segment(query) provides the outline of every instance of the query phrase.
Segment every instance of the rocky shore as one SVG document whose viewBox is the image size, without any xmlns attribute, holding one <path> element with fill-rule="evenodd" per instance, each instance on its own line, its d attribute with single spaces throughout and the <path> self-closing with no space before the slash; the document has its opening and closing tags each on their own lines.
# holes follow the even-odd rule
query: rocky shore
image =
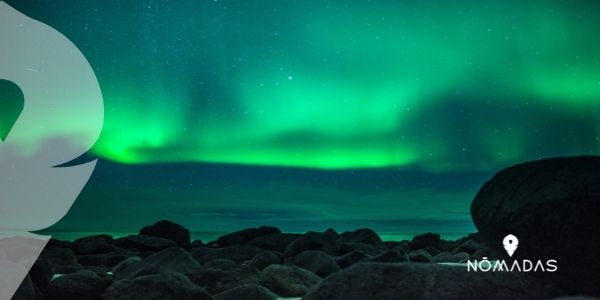
<svg viewBox="0 0 600 300">
<path fill-rule="evenodd" d="M 376 232 L 366 228 L 340 233 L 332 229 L 301 234 L 285 233 L 274 227 L 251 228 L 225 235 L 212 242 L 191 241 L 189 230 L 175 223 L 163 220 L 141 229 L 139 234 L 116 238 L 106 235 L 91 236 L 72 241 L 51 240 L 46 247 L 13 299 L 56 299 L 71 300 L 163 299 L 268 300 L 286 298 L 311 300 L 468 299 L 549 299 L 579 296 L 596 296 L 600 294 L 597 276 L 600 227 L 597 216 L 600 211 L 600 158 L 583 157 L 540 161 L 519 165 L 500 172 L 485 185 L 476 197 L 471 208 L 472 217 L 480 232 L 454 241 L 443 240 L 436 233 L 424 233 L 406 241 L 382 241 Z M 553 273 L 519 272 L 473 272 L 468 270 L 468 261 L 485 261 L 505 260 L 509 263 L 527 259 L 543 260 L 552 258 L 558 261 L 558 271 Z M 522 239 L 514 257 L 508 257 L 502 245 L 502 237 L 511 232 Z"/>
</svg>

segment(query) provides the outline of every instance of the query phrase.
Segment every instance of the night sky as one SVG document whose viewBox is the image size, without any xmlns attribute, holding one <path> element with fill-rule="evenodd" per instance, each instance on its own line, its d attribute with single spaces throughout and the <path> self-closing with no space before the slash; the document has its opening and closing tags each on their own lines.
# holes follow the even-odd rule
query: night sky
<svg viewBox="0 0 600 300">
<path fill-rule="evenodd" d="M 369 226 L 385 232 L 415 232 L 429 230 L 464 232 L 472 230 L 468 209 L 477 188 L 499 169 L 523 161 L 563 155 L 599 154 L 600 142 L 600 4 L 589 1 L 285 1 L 223 0 L 169 1 L 5 1 L 22 12 L 59 30 L 78 46 L 93 66 L 105 96 L 105 122 L 103 134 L 90 154 L 102 159 L 89 185 L 59 228 L 135 228 L 165 216 L 199 231 L 222 231 L 265 223 L 299 231 L 337 227 L 341 229 Z"/>
</svg>

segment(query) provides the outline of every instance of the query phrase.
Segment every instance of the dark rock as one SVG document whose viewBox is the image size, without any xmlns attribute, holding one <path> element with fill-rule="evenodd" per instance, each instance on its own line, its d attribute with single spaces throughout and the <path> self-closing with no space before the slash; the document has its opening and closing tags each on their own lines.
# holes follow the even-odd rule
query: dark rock
<svg viewBox="0 0 600 300">
<path fill-rule="evenodd" d="M 263 287 L 253 284 L 248 284 L 224 292 L 214 296 L 214 300 L 238 300 L 242 299 L 247 300 L 275 300 L 279 297 L 269 290 Z"/>
<path fill-rule="evenodd" d="M 17 290 L 11 299 L 12 300 L 28 300 L 41 299 L 41 296 L 38 290 L 29 275 L 27 275 L 21 283 Z"/>
<path fill-rule="evenodd" d="M 295 241 L 295 240 L 302 235 L 299 234 L 281 233 L 283 234 L 276 234 L 258 237 L 250 241 L 247 245 L 255 246 L 262 249 L 280 252 L 283 253 L 288 245 Z"/>
<path fill-rule="evenodd" d="M 52 280 L 49 285 L 46 294 L 49 299 L 76 300 L 94 300 L 101 299 L 101 296 L 106 287 L 110 284 L 110 281 L 104 280 L 94 273 L 86 270 L 82 270 L 73 273 L 61 276 Z"/>
<path fill-rule="evenodd" d="M 174 241 L 168 239 L 146 235 L 128 235 L 130 236 L 115 239 L 114 243 L 118 246 L 127 249 L 134 249 L 144 251 L 159 251 L 168 248 L 178 246 Z"/>
<path fill-rule="evenodd" d="M 340 237 L 340 234 L 338 232 L 331 228 L 329 228 L 324 232 L 329 235 L 336 240 Z"/>
<path fill-rule="evenodd" d="M 431 263 L 433 259 L 431 255 L 426 251 L 422 249 L 417 249 L 419 250 L 414 250 L 408 253 L 409 260 L 412 262 L 425 263 Z"/>
<path fill-rule="evenodd" d="M 370 256 L 374 256 L 382 254 L 385 251 L 380 248 L 370 245 L 361 243 L 349 242 L 344 242 L 346 243 L 339 244 L 338 255 L 343 255 L 357 250 L 362 252 Z"/>
<path fill-rule="evenodd" d="M 190 247 L 194 248 L 197 247 L 202 247 L 207 246 L 200 240 L 194 240 L 190 245 Z"/>
<path fill-rule="evenodd" d="M 405 251 L 409 250 L 410 248 L 410 242 L 408 241 L 384 241 L 384 245 L 389 249 L 402 249 Z"/>
<path fill-rule="evenodd" d="M 226 271 L 233 270 L 240 268 L 240 265 L 230 259 L 218 258 L 220 259 L 215 259 L 207 262 L 201 266 L 204 268 L 210 268 L 222 270 Z"/>
<path fill-rule="evenodd" d="M 327 254 L 321 251 L 307 250 L 293 257 L 286 259 L 286 264 L 296 266 L 310 271 L 322 277 L 325 277 L 331 274 L 340 270 L 340 267 L 337 263 L 334 258 Z"/>
<path fill-rule="evenodd" d="M 138 256 L 132 256 L 122 261 L 116 265 L 112 268 L 111 273 L 115 274 L 119 274 L 120 272 L 137 263 L 142 261 L 142 258 Z"/>
<path fill-rule="evenodd" d="M 51 238 L 46 245 L 46 248 L 58 247 L 61 248 L 72 248 L 73 246 L 73 242 L 69 241 L 62 241 L 57 239 Z"/>
<path fill-rule="evenodd" d="M 282 262 L 281 258 L 279 256 L 274 253 L 270 251 L 263 251 L 259 253 L 247 264 L 254 267 L 259 270 L 262 270 L 272 264 L 281 264 Z"/>
<path fill-rule="evenodd" d="M 249 242 L 258 237 L 271 235 L 276 234 L 281 234 L 281 232 L 278 228 L 267 226 L 263 226 L 258 228 L 250 228 L 243 230 L 231 233 L 220 237 L 217 240 L 218 245 L 222 247 L 245 244 Z"/>
<path fill-rule="evenodd" d="M 469 254 L 468 254 L 464 252 L 454 253 L 455 254 L 445 251 L 444 251 L 433 257 L 432 261 L 435 263 L 457 263 L 466 262 L 470 258 Z"/>
<path fill-rule="evenodd" d="M 410 243 L 410 249 L 412 250 L 421 249 L 427 247 L 434 247 L 439 249 L 443 249 L 443 245 L 439 234 L 430 233 L 426 233 L 424 234 L 415 236 Z"/>
<path fill-rule="evenodd" d="M 467 272 L 466 268 L 445 266 L 433 264 L 420 264 L 408 263 L 392 264 L 370 263 L 364 264 L 360 263 L 334 274 L 325 279 L 305 296 L 302 300 L 359 300 L 370 299 L 385 300 L 408 299 L 492 299 L 545 299 L 553 295 L 552 291 L 547 290 L 545 286 L 523 274 L 506 272 L 491 272 L 487 273 L 475 272 Z"/>
<path fill-rule="evenodd" d="M 408 262 L 409 260 L 408 256 L 403 250 L 399 249 L 395 249 L 393 250 L 389 250 L 378 256 L 377 256 L 370 258 L 364 260 L 364 262 L 376 262 L 389 263 Z"/>
<path fill-rule="evenodd" d="M 81 255 L 78 259 L 78 263 L 85 266 L 113 267 L 122 261 L 128 258 L 129 256 L 128 254 L 117 252 L 110 252 L 108 253 L 93 254 L 85 255 Z"/>
<path fill-rule="evenodd" d="M 258 248 L 253 246 L 245 245 L 235 245 L 230 247 L 220 248 L 195 248 L 190 251 L 191 254 L 196 260 L 202 264 L 204 264 L 212 260 L 219 259 L 229 259 L 239 264 L 252 259 L 252 258 L 262 251 Z"/>
<path fill-rule="evenodd" d="M 477 242 L 473 240 L 468 240 L 456 247 L 453 251 L 453 253 L 463 252 L 467 253 L 471 255 L 480 250 L 484 248 L 484 246 Z"/>
<path fill-rule="evenodd" d="M 247 284 L 257 284 L 260 279 L 260 273 L 255 268 L 248 266 L 242 266 L 236 269 L 227 271 L 223 270 L 210 268 L 206 269 L 201 269 L 187 274 L 191 281 L 195 284 L 206 289 L 211 294 L 216 294 Z"/>
<path fill-rule="evenodd" d="M 170 221 L 166 220 L 161 220 L 152 225 L 142 228 L 139 233 L 140 235 L 144 235 L 162 238 L 170 240 L 176 243 L 181 246 L 185 246 L 190 244 L 190 231 L 184 227 L 180 225 Z"/>
<path fill-rule="evenodd" d="M 284 252 L 284 257 L 289 257 L 294 256 L 304 251 L 309 250 L 319 250 L 331 255 L 336 255 L 337 251 L 336 241 L 329 235 L 325 233 L 309 232 L 297 238 L 297 239 L 287 246 Z"/>
<path fill-rule="evenodd" d="M 315 274 L 311 272 L 301 268 L 293 266 L 275 265 L 271 265 L 263 270 L 261 273 L 260 285 L 265 287 L 283 297 L 296 297 L 304 295 L 312 287 L 320 282 L 321 278 Z"/>
<path fill-rule="evenodd" d="M 151 274 L 168 272 L 188 273 L 200 269 L 199 263 L 195 260 L 184 250 L 178 247 L 172 247 L 174 248 L 169 248 L 150 256 L 137 263 L 131 265 L 115 274 L 115 278 L 119 280 Z"/>
<path fill-rule="evenodd" d="M 46 260 L 47 259 L 42 258 L 38 258 L 31 268 L 29 272 L 31 279 L 36 286 L 43 290 L 47 288 L 51 279 L 54 274 L 54 269 L 51 263 Z"/>
<path fill-rule="evenodd" d="M 600 295 L 600 286 L 597 279 L 600 268 L 600 257 L 597 253 L 600 245 L 600 157 L 572 157 L 547 159 L 516 165 L 498 173 L 482 187 L 476 196 L 471 207 L 472 218 L 481 235 L 496 256 L 508 259 L 502 244 L 504 237 L 511 233 L 521 241 L 512 259 L 548 260 L 552 259 L 557 260 L 559 266 L 558 271 L 551 273 L 546 272 L 537 274 L 560 285 L 568 291 L 593 295 Z"/>
<path fill-rule="evenodd" d="M 40 256 L 51 264 L 54 272 L 60 274 L 66 274 L 74 272 L 82 269 L 83 267 L 77 263 L 77 257 L 71 249 L 58 247 L 46 247 L 42 252 Z"/>
<path fill-rule="evenodd" d="M 378 248 L 383 249 L 387 249 L 387 248 L 377 233 L 370 229 L 365 228 L 359 229 L 355 231 L 349 232 L 344 232 L 337 240 L 338 244 L 351 243 L 355 243 L 366 244 Z"/>
<path fill-rule="evenodd" d="M 143 299 L 177 300 L 212 300 L 213 298 L 203 289 L 195 285 L 185 276 L 181 274 L 172 272 L 155 274 L 117 281 L 108 288 L 103 295 L 103 300 L 139 300 Z"/>
<path fill-rule="evenodd" d="M 82 238 L 75 240 L 73 244 L 73 248 L 76 253 L 80 255 L 101 253 L 105 253 L 110 252 L 115 250 L 114 246 L 109 244 L 108 242 L 113 240 L 112 236 L 106 235 L 96 235 Z"/>
<path fill-rule="evenodd" d="M 426 246 L 428 247 L 424 247 L 423 250 L 427 251 L 431 256 L 434 256 L 442 252 L 440 249 L 430 246 Z"/>
<path fill-rule="evenodd" d="M 346 268 L 358 262 L 367 258 L 369 257 L 364 253 L 360 251 L 356 250 L 339 257 L 336 261 L 341 268 Z"/>
<path fill-rule="evenodd" d="M 497 258 L 493 255 L 492 254 L 489 248 L 483 248 L 485 249 L 481 249 L 474 253 L 471 257 L 472 260 L 482 260 L 484 256 L 485 257 L 488 259 L 495 259 Z"/>
</svg>

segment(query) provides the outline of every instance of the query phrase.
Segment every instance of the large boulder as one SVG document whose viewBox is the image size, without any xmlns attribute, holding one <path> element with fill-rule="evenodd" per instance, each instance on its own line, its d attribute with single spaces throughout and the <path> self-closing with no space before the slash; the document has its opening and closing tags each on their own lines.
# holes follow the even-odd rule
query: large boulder
<svg viewBox="0 0 600 300">
<path fill-rule="evenodd" d="M 600 157 L 573 157 L 548 159 L 516 165 L 500 172 L 484 185 L 475 197 L 471 207 L 472 218 L 482 237 L 490 247 L 492 254 L 504 259 L 509 259 L 502 245 L 504 237 L 511 233 L 519 239 L 518 247 L 512 259 L 544 260 L 557 259 L 558 270 L 553 273 L 535 273 L 559 284 L 564 288 L 574 292 L 600 295 L 600 287 L 597 278 L 600 268 L 600 257 L 597 252 L 600 247 L 600 171 Z"/>
<path fill-rule="evenodd" d="M 338 244 L 351 243 L 358 243 L 365 244 L 376 247 L 382 249 L 387 249 L 387 248 L 377 233 L 370 229 L 366 228 L 362 228 L 354 231 L 342 233 L 340 237 L 337 240 Z M 358 250 L 357 248 L 352 250 Z"/>
<path fill-rule="evenodd" d="M 283 297 L 298 297 L 304 295 L 313 286 L 320 282 L 321 278 L 315 274 L 307 270 L 295 266 L 271 265 L 264 269 L 261 273 L 260 285 L 265 287 Z"/>
<path fill-rule="evenodd" d="M 158 237 L 146 235 L 128 235 L 130 236 L 119 238 L 114 240 L 114 244 L 120 247 L 131 250 L 152 251 L 159 251 L 168 248 L 178 246 L 175 242 L 169 239 Z"/>
<path fill-rule="evenodd" d="M 128 258 L 130 255 L 124 252 L 108 252 L 110 253 L 105 253 L 82 255 L 78 257 L 78 263 L 84 266 L 113 267 L 122 261 Z"/>
<path fill-rule="evenodd" d="M 247 300 L 274 300 L 278 299 L 278 296 L 269 290 L 263 287 L 253 284 L 248 284 L 224 292 L 214 296 L 214 300 L 238 300 L 242 299 Z"/>
<path fill-rule="evenodd" d="M 362 261 L 367 262 L 372 262 L 391 263 L 408 262 L 409 258 L 407 254 L 403 250 L 398 248 L 399 249 L 395 249 L 389 250 L 377 256 L 368 258 Z"/>
<path fill-rule="evenodd" d="M 286 259 L 286 264 L 293 265 L 297 266 L 310 271 L 322 277 L 326 277 L 332 273 L 339 271 L 340 267 L 337 263 L 335 259 L 329 255 L 321 251 L 307 250 L 293 257 Z"/>
<path fill-rule="evenodd" d="M 77 263 L 77 256 L 71 249 L 54 246 L 47 246 L 40 255 L 40 257 L 48 262 L 52 266 L 52 270 L 54 273 L 63 274 L 71 273 L 82 269 L 83 267 Z"/>
<path fill-rule="evenodd" d="M 433 247 L 439 249 L 443 249 L 443 245 L 439 234 L 430 233 L 427 233 L 419 235 L 413 237 L 412 241 L 410 243 L 410 249 L 414 250 L 418 249 L 422 249 L 428 247 Z"/>
<path fill-rule="evenodd" d="M 370 299 L 385 300 L 408 299 L 491 299 L 510 299 L 514 300 L 523 299 L 545 299 L 555 295 L 538 282 L 519 273 L 501 272 L 491 272 L 487 273 L 475 272 L 467 272 L 466 267 L 454 267 L 431 264 L 400 263 L 396 264 L 378 263 L 360 263 L 334 274 L 325 279 L 305 296 L 302 300 L 359 300 Z"/>
<path fill-rule="evenodd" d="M 346 268 L 358 262 L 368 258 L 368 255 L 360 251 L 356 250 L 351 252 L 337 258 L 336 261 L 338 265 L 342 268 Z"/>
<path fill-rule="evenodd" d="M 283 253 L 288 245 L 295 241 L 297 238 L 301 236 L 300 234 L 286 233 L 282 233 L 280 234 L 276 234 L 261 236 L 254 239 L 249 242 L 248 245 L 256 246 L 256 247 L 267 250 L 275 251 Z"/>
<path fill-rule="evenodd" d="M 21 283 L 15 293 L 10 300 L 29 300 L 42 299 L 41 293 L 34 283 L 28 274 Z"/>
<path fill-rule="evenodd" d="M 76 272 L 58 277 L 51 281 L 45 295 L 50 299 L 79 300 L 96 300 L 101 299 L 101 296 L 104 290 L 111 282 L 99 277 L 93 272 L 82 270 Z"/>
<path fill-rule="evenodd" d="M 103 300 L 137 300 L 142 299 L 181 300 L 212 300 L 213 298 L 203 289 L 195 285 L 184 275 L 172 272 L 166 272 L 159 274 L 154 274 L 128 279 L 118 281 L 114 283 L 107 289 L 103 295 Z"/>
<path fill-rule="evenodd" d="M 217 239 L 217 242 L 220 247 L 236 245 L 245 244 L 254 239 L 262 236 L 266 236 L 276 234 L 281 234 L 281 232 L 278 228 L 267 226 L 263 226 L 258 228 L 250 228 L 235 232 L 222 236 Z"/>
<path fill-rule="evenodd" d="M 151 255 L 139 262 L 129 265 L 114 275 L 117 280 L 136 277 L 144 275 L 166 272 L 171 272 L 188 273 L 200 269 L 199 263 L 184 250 L 182 248 L 172 247 Z"/>
<path fill-rule="evenodd" d="M 112 236 L 108 235 L 95 235 L 77 239 L 73 243 L 73 248 L 75 252 L 80 255 L 103 253 L 114 251 L 116 247 L 108 242 L 113 240 Z"/>
<path fill-rule="evenodd" d="M 353 242 L 346 242 L 340 243 L 338 239 L 338 255 L 344 255 L 351 252 L 356 251 L 360 251 L 371 256 L 381 255 L 385 250 L 368 244 Z"/>
<path fill-rule="evenodd" d="M 247 284 L 258 284 L 261 276 L 259 272 L 254 267 L 248 266 L 243 266 L 232 270 L 224 270 L 212 268 L 201 269 L 187 274 L 190 280 L 195 284 L 207 290 L 211 294 L 216 294 Z"/>
<path fill-rule="evenodd" d="M 285 257 L 289 257 L 294 256 L 304 251 L 309 250 L 319 250 L 331 255 L 337 255 L 337 248 L 336 241 L 331 235 L 326 233 L 312 232 L 307 232 L 298 238 L 286 247 L 284 254 Z"/>
<path fill-rule="evenodd" d="M 145 235 L 163 238 L 173 241 L 179 245 L 185 246 L 190 244 L 190 231 L 184 227 L 180 225 L 170 221 L 166 220 L 161 220 L 152 225 L 142 228 L 139 235 Z"/>
<path fill-rule="evenodd" d="M 274 253 L 270 251 L 263 251 L 259 253 L 247 264 L 254 267 L 259 270 L 262 270 L 270 265 L 275 264 L 281 264 L 282 262 L 280 257 Z"/>
<path fill-rule="evenodd" d="M 223 248 L 211 248 L 205 247 L 195 248 L 190 251 L 191 254 L 196 260 L 202 264 L 209 262 L 216 259 L 229 259 L 237 263 L 242 263 L 250 260 L 254 258 L 257 254 L 262 251 L 258 248 L 253 246 L 245 245 L 236 245 Z"/>
</svg>

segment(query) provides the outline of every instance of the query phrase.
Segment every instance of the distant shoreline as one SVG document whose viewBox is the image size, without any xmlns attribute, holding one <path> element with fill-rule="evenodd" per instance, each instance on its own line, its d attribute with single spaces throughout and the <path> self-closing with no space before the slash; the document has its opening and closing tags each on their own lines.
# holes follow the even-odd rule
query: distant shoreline
<svg viewBox="0 0 600 300">
<path fill-rule="evenodd" d="M 73 241 L 85 237 L 96 235 L 101 235 L 105 234 L 113 236 L 115 238 L 138 234 L 140 232 L 133 230 L 108 230 L 104 231 L 100 230 L 78 231 L 74 230 L 49 230 L 35 231 L 36 234 L 53 236 L 52 238 L 65 241 Z M 415 236 L 426 232 L 428 231 L 418 232 L 384 232 L 379 232 L 379 235 L 383 241 L 395 241 L 410 240 Z M 228 234 L 228 231 L 218 232 L 194 232 L 190 232 L 192 240 L 200 240 L 204 242 L 215 241 L 219 237 Z M 447 240 L 456 240 L 468 236 L 471 232 L 439 232 L 441 238 Z M 301 234 L 302 232 L 289 232 Z"/>
</svg>

